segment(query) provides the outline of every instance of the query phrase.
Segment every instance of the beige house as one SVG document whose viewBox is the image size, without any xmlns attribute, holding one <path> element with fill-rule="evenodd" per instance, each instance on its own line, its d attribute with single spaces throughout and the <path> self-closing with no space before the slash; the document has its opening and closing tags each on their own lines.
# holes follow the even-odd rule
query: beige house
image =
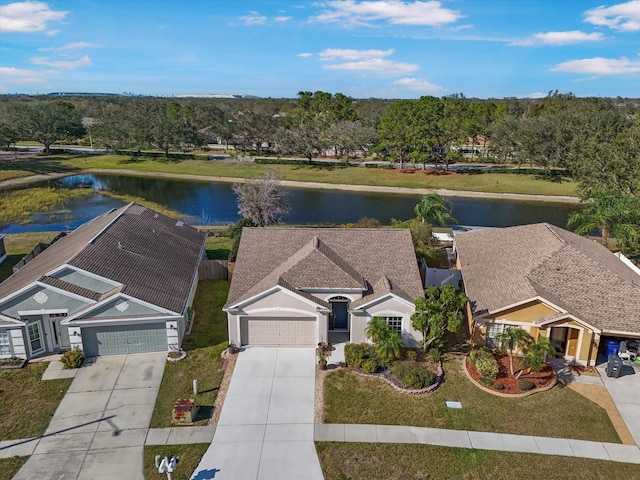
<svg viewBox="0 0 640 480">
<path fill-rule="evenodd" d="M 245 228 L 242 235 L 227 302 L 224 308 L 228 315 L 229 340 L 237 345 L 267 345 L 314 346 L 321 342 L 331 342 L 338 333 L 342 339 L 354 342 L 366 342 L 365 327 L 373 316 L 383 317 L 391 328 L 400 333 L 406 345 L 417 345 L 422 336 L 412 328 L 410 318 L 415 310 L 414 301 L 424 293 L 409 230 L 398 229 L 294 228 Z"/>
<path fill-rule="evenodd" d="M 469 328 L 474 343 L 497 347 L 496 336 L 506 329 L 517 327 L 525 329 L 535 338 L 541 335 L 550 339 L 559 355 L 581 364 L 594 365 L 603 338 L 640 338 L 640 276 L 607 249 L 596 242 L 549 224 L 543 223 L 456 235 L 457 265 L 462 272 L 464 288 L 471 301 L 468 311 Z"/>
</svg>

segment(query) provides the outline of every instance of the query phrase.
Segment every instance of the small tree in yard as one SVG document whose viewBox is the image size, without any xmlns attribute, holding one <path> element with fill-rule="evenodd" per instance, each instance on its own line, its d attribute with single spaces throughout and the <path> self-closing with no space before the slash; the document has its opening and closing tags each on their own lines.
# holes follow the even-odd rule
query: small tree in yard
<svg viewBox="0 0 640 480">
<path fill-rule="evenodd" d="M 289 192 L 281 189 L 280 184 L 281 179 L 279 175 L 276 171 L 265 171 L 262 176 L 254 180 L 250 180 L 246 183 L 234 184 L 232 188 L 237 197 L 238 209 L 238 213 L 244 218 L 249 220 L 256 226 L 267 226 L 277 223 L 289 213 L 291 209 L 289 201 Z"/>
<path fill-rule="evenodd" d="M 423 347 L 425 351 L 432 347 L 442 352 L 444 345 L 444 337 L 447 331 L 453 333 L 458 331 L 464 318 L 464 309 L 469 299 L 464 293 L 458 293 L 452 285 L 445 285 L 441 287 L 432 286 L 426 289 L 424 297 L 417 299 L 415 303 L 416 311 L 411 317 L 413 327 L 423 334 Z"/>
<path fill-rule="evenodd" d="M 401 336 L 398 332 L 392 331 L 383 318 L 377 317 L 373 317 L 369 322 L 365 330 L 367 337 L 373 341 L 376 354 L 380 357 L 380 359 L 387 363 L 391 362 L 399 358 L 403 344 Z"/>
<path fill-rule="evenodd" d="M 529 333 L 520 328 L 509 328 L 495 337 L 501 343 L 502 347 L 507 349 L 509 353 L 510 365 L 510 371 L 511 375 L 514 375 L 513 359 L 513 354 L 516 348 L 521 347 L 521 348 L 532 342 L 532 338 Z"/>
<path fill-rule="evenodd" d="M 534 341 L 529 342 L 523 347 L 524 359 L 524 365 L 530 372 L 539 372 L 544 364 L 545 357 L 553 357 L 555 354 L 555 349 L 548 338 L 540 336 Z"/>
</svg>

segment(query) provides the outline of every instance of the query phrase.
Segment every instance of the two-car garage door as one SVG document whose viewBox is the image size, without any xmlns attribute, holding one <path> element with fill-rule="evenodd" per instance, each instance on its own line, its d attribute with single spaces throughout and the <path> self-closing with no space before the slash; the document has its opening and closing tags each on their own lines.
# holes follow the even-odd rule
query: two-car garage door
<svg viewBox="0 0 640 480">
<path fill-rule="evenodd" d="M 275 318 L 267 317 L 255 317 L 251 318 L 243 317 L 240 322 L 241 334 L 241 341 L 242 345 L 288 346 L 312 346 L 316 344 L 316 319 L 309 317 Z"/>
<path fill-rule="evenodd" d="M 82 337 L 84 354 L 88 357 L 92 356 L 155 352 L 167 351 L 167 336 L 165 323 L 139 325 L 92 327 L 82 328 Z"/>
</svg>

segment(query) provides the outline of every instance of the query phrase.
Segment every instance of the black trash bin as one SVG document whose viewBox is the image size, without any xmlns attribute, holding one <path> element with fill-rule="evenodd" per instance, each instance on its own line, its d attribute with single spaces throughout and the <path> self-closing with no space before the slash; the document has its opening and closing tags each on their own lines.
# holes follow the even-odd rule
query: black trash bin
<svg viewBox="0 0 640 480">
<path fill-rule="evenodd" d="M 622 359 L 617 355 L 609 355 L 607 364 L 606 373 L 608 377 L 616 378 L 620 377 L 623 365 Z"/>
</svg>

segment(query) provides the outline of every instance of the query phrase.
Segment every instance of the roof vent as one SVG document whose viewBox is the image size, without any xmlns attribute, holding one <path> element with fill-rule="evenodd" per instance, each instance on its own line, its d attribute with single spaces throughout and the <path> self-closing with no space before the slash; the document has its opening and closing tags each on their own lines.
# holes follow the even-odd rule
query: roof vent
<svg viewBox="0 0 640 480">
<path fill-rule="evenodd" d="M 319 248 L 320 244 L 320 241 L 318 236 L 315 236 L 313 242 L 314 248 Z"/>
<path fill-rule="evenodd" d="M 176 226 L 181 227 L 185 224 L 184 223 L 183 221 L 177 221 L 176 224 Z"/>
<path fill-rule="evenodd" d="M 119 241 L 118 240 L 117 247 L 119 249 L 124 249 L 124 248 L 123 244 Z"/>
</svg>

